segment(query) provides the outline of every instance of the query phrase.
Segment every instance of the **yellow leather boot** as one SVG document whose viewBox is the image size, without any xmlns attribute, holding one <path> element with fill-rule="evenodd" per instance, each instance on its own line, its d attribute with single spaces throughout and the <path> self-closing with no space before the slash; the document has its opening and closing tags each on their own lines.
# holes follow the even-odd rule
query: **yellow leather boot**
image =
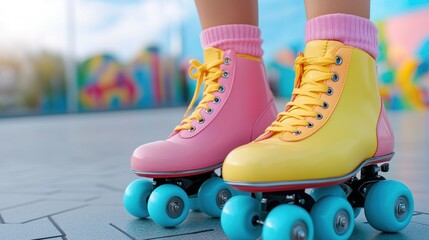
<svg viewBox="0 0 429 240">
<path fill-rule="evenodd" d="M 358 170 L 360 166 L 390 160 L 393 149 L 393 136 L 379 94 L 375 61 L 370 55 L 359 49 L 345 45 L 340 42 L 316 40 L 308 43 L 304 53 L 298 56 L 295 66 L 296 74 L 295 87 L 291 101 L 287 104 L 285 109 L 257 140 L 234 150 L 227 156 L 223 166 L 223 176 L 226 182 L 237 188 L 250 191 L 272 191 L 284 189 L 312 187 L 334 184 L 348 179 Z M 377 131 L 382 133 L 378 137 Z"/>
<path fill-rule="evenodd" d="M 388 164 L 378 165 L 378 163 L 388 162 L 392 158 L 394 142 L 392 131 L 379 92 L 375 61 L 373 57 L 363 50 L 349 46 L 337 41 L 315 40 L 307 43 L 305 52 L 297 57 L 295 65 L 296 77 L 292 99 L 274 121 L 259 138 L 230 152 L 223 165 L 223 179 L 232 187 L 243 191 L 254 192 L 253 197 L 245 196 L 237 196 L 230 199 L 223 208 L 221 222 L 224 231 L 231 239 L 250 238 L 258 238 L 262 227 L 262 239 L 312 239 L 313 235 L 320 239 L 347 239 L 351 236 L 354 226 L 353 218 L 359 214 L 360 208 L 364 208 L 366 217 L 371 226 L 381 231 L 394 232 L 400 231 L 410 222 L 413 212 L 413 197 L 408 188 L 401 183 L 385 179 L 377 173 L 388 171 Z M 311 194 L 306 193 L 305 188 L 315 188 Z"/>
</svg>

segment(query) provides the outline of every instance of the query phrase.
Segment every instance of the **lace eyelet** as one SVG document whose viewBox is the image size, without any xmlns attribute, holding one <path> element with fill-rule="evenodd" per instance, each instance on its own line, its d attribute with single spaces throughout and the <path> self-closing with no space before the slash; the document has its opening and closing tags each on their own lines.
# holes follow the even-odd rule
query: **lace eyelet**
<svg viewBox="0 0 429 240">
<path fill-rule="evenodd" d="M 208 114 L 212 114 L 213 113 L 213 109 L 211 108 L 210 108 L 206 110 L 207 115 Z"/>
<path fill-rule="evenodd" d="M 326 94 L 330 96 L 333 95 L 333 91 L 334 92 L 332 88 L 330 87 L 328 87 L 328 89 L 326 93 Z"/>
<path fill-rule="evenodd" d="M 294 134 L 296 136 L 301 134 L 302 132 L 300 130 L 296 130 L 298 131 L 293 132 L 293 136 Z"/>
<path fill-rule="evenodd" d="M 320 120 L 323 119 L 323 115 L 320 113 L 318 113 L 316 118 L 318 119 L 316 120 Z"/>
<path fill-rule="evenodd" d="M 328 102 L 324 101 L 323 104 L 322 108 L 325 109 L 329 108 L 329 106 Z"/>
<path fill-rule="evenodd" d="M 337 65 L 341 65 L 343 61 L 342 57 L 338 56 L 336 56 L 335 63 Z"/>
<path fill-rule="evenodd" d="M 222 74 L 222 77 L 226 79 L 227 78 L 229 77 L 229 72 L 228 71 L 224 71 Z"/>
<path fill-rule="evenodd" d="M 337 82 L 339 80 L 339 76 L 335 73 L 334 73 L 331 78 L 331 79 L 333 82 Z"/>
<path fill-rule="evenodd" d="M 225 65 L 229 65 L 231 63 L 231 59 L 227 57 L 227 58 L 224 59 L 224 63 Z"/>
<path fill-rule="evenodd" d="M 225 87 L 221 85 L 218 90 L 218 92 L 223 93 L 225 91 Z"/>
<path fill-rule="evenodd" d="M 313 122 L 309 122 L 307 126 L 307 128 L 311 128 L 315 125 L 314 124 Z"/>
<path fill-rule="evenodd" d="M 213 103 L 218 104 L 220 103 L 220 98 L 216 97 L 213 101 Z"/>
<path fill-rule="evenodd" d="M 203 124 L 205 122 L 205 118 L 203 118 L 197 121 L 199 124 Z"/>
<path fill-rule="evenodd" d="M 193 126 L 192 125 L 190 129 L 187 130 L 190 132 L 192 132 L 196 130 L 197 129 Z"/>
</svg>

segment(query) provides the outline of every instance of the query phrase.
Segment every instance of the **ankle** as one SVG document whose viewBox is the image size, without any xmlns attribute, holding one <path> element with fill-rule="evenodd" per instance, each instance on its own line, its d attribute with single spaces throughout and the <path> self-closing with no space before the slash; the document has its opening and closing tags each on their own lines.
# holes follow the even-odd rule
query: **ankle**
<svg viewBox="0 0 429 240">
<path fill-rule="evenodd" d="M 263 51 L 261 47 L 262 43 L 261 34 L 259 27 L 251 25 L 239 24 L 233 24 L 229 25 L 223 25 L 209 28 L 201 32 L 201 41 L 203 48 L 215 47 L 223 50 L 227 50 L 231 49 L 238 53 L 250 55 L 260 57 L 263 55 Z"/>
<path fill-rule="evenodd" d="M 377 27 L 368 19 L 352 15 L 344 14 L 330 14 L 328 15 L 323 15 L 309 20 L 306 24 L 306 34 L 305 38 L 306 42 L 314 40 L 335 40 L 340 41 L 347 45 L 355 47 L 363 50 L 370 54 L 373 58 L 377 58 L 378 53 Z"/>
</svg>

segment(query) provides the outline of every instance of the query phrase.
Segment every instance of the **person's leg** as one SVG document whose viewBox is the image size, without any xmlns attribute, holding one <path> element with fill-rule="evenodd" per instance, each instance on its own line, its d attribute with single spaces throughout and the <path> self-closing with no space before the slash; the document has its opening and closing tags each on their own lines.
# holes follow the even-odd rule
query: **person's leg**
<svg viewBox="0 0 429 240">
<path fill-rule="evenodd" d="M 258 26 L 258 0 L 215 0 L 195 0 L 201 24 L 203 29 L 222 25 L 235 24 L 244 24 Z"/>
<path fill-rule="evenodd" d="M 307 17 L 305 40 L 307 42 L 314 40 L 336 40 L 350 46 L 356 47 L 365 51 L 372 55 L 375 59 L 378 55 L 377 27 L 369 20 L 370 12 L 370 0 L 361 0 L 357 1 L 353 0 L 305 0 L 305 5 Z"/>
<path fill-rule="evenodd" d="M 369 19 L 370 15 L 370 0 L 311 0 L 305 0 L 305 4 L 307 19 L 311 19 L 323 15 L 339 13 L 353 15 Z"/>
<path fill-rule="evenodd" d="M 262 43 L 260 30 L 258 26 L 258 0 L 236 0 L 232 1 L 228 0 L 195 0 L 202 28 L 201 39 L 202 45 L 204 49 L 211 47 L 215 47 L 224 50 L 233 50 L 238 53 L 247 54 L 258 57 L 262 56 L 263 52 L 261 47 Z"/>
<path fill-rule="evenodd" d="M 338 41 L 347 46 L 365 51 L 375 59 L 378 57 L 378 45 L 377 28 L 370 20 L 370 0 L 304 0 L 307 18 L 305 40 L 307 47 L 314 45 L 314 42 L 321 41 L 325 41 L 328 45 L 334 41 Z M 376 76 L 372 76 L 370 82 L 374 88 L 378 88 Z"/>
</svg>

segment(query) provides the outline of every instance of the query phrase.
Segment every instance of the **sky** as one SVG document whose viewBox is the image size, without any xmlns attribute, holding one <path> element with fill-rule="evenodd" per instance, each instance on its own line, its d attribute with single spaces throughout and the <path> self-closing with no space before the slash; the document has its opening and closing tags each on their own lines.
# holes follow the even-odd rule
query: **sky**
<svg viewBox="0 0 429 240">
<path fill-rule="evenodd" d="M 5 0 L 0 0 L 0 49 L 2 53 L 7 52 L 19 51 L 23 48 L 47 47 L 51 49 L 64 49 L 66 44 L 63 36 L 65 35 L 64 27 L 65 23 L 64 13 L 65 7 L 63 1 L 41 0 L 27 1 L 29 0 L 15 0 L 11 1 Z"/>
<path fill-rule="evenodd" d="M 129 61 L 145 46 L 156 44 L 161 46 L 163 52 L 181 56 L 185 58 L 197 57 L 201 58 L 201 50 L 199 40 L 199 33 L 201 29 L 193 0 L 12 0 L 0 0 L 0 53 L 6 54 L 12 52 L 28 50 L 37 51 L 44 49 L 62 54 L 74 54 L 78 60 L 82 60 L 90 56 L 101 53 L 112 53 L 123 61 Z M 288 47 L 300 50 L 303 48 L 305 17 L 303 1 L 291 0 L 260 0 L 260 24 L 264 41 L 263 47 L 268 58 L 275 54 L 276 49 Z M 429 7 L 429 0 L 372 0 L 372 9 L 371 18 L 377 21 L 422 7 Z"/>
<path fill-rule="evenodd" d="M 45 49 L 56 52 L 76 55 L 79 60 L 95 54 L 108 52 L 113 53 L 122 59 L 130 58 L 145 46 L 161 42 L 162 46 L 166 44 L 166 33 L 171 32 L 184 17 L 189 11 L 176 11 L 183 7 L 180 0 L 123 0 L 119 1 L 105 0 L 0 0 L 0 53 L 19 51 L 24 49 L 34 51 Z M 192 3 L 192 0 L 184 0 L 183 2 Z M 74 45 L 73 51 L 68 47 Z"/>
</svg>

